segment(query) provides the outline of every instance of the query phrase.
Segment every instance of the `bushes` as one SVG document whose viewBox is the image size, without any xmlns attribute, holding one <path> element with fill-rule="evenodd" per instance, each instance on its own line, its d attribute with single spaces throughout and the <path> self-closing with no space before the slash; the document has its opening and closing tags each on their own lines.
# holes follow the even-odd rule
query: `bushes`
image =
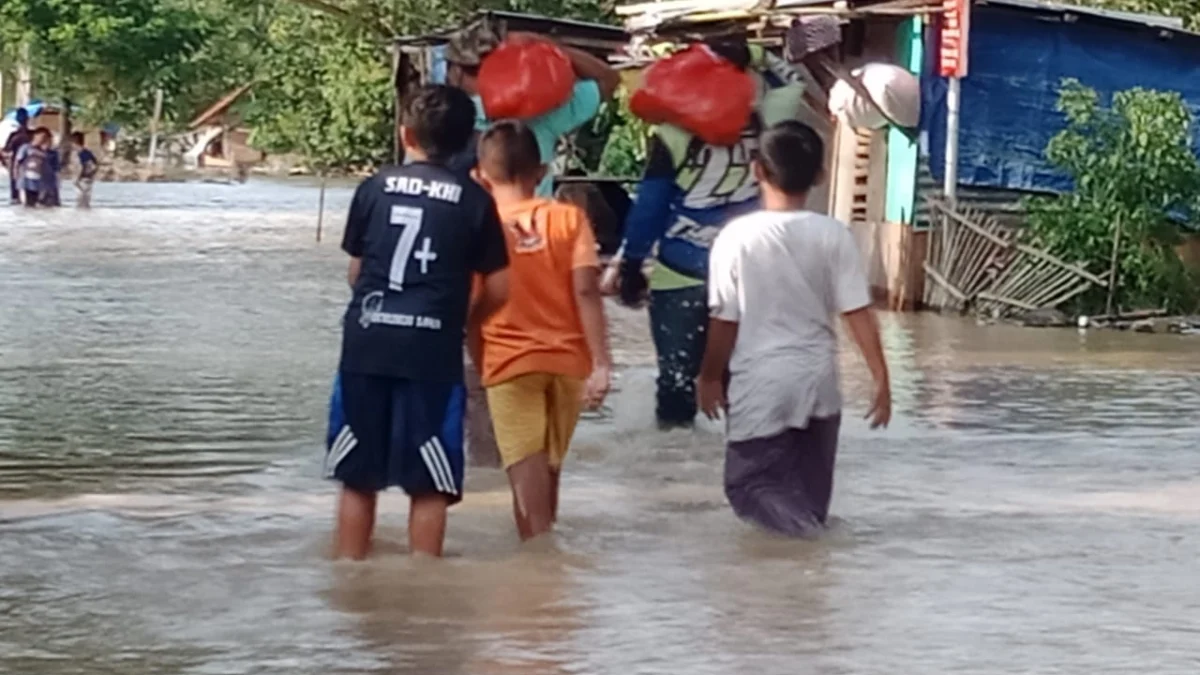
<svg viewBox="0 0 1200 675">
<path fill-rule="evenodd" d="M 1050 141 L 1045 154 L 1051 163 L 1071 176 L 1076 187 L 1070 194 L 1028 200 L 1029 236 L 1067 259 L 1084 262 L 1091 270 L 1107 272 L 1113 251 L 1114 233 L 1119 223 L 1122 239 L 1118 251 L 1116 306 L 1124 309 L 1162 307 L 1175 311 L 1191 311 L 1196 308 L 1200 293 L 1197 276 L 1185 268 L 1174 249 L 1181 242 L 1180 223 L 1195 223 L 1200 203 L 1200 169 L 1192 145 L 1193 117 L 1179 94 L 1136 88 L 1114 94 L 1111 107 L 1103 107 L 1097 92 L 1073 80 L 1064 81 L 1057 108 L 1067 116 L 1067 127 Z M 1096 288 L 1077 299 L 1077 310 L 1086 314 L 1104 311 L 1107 289 Z"/>
<path fill-rule="evenodd" d="M 641 175 L 645 165 L 651 129 L 650 125 L 632 115 L 628 107 L 629 95 L 626 90 L 619 97 L 608 104 L 601 120 L 603 124 L 607 117 L 609 126 L 607 140 L 599 162 L 601 175 L 629 177 Z"/>
</svg>

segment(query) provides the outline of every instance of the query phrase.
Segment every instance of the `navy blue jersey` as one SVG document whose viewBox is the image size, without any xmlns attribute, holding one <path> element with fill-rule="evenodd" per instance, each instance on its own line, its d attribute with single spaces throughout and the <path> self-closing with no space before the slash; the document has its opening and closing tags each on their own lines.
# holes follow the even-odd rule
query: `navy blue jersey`
<svg viewBox="0 0 1200 675">
<path fill-rule="evenodd" d="M 466 176 L 435 164 L 417 163 L 386 169 L 360 184 L 352 200 L 342 247 L 349 255 L 362 259 L 361 271 L 344 319 L 341 369 L 346 372 L 430 381 L 461 382 L 463 378 L 463 340 L 473 273 L 490 274 L 507 266 L 505 240 L 493 198 L 482 188 Z"/>
</svg>

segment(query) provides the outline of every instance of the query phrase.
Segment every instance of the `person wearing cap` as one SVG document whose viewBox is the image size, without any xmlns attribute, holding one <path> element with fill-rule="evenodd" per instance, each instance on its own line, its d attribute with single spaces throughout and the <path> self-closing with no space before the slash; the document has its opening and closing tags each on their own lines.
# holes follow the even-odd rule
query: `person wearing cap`
<svg viewBox="0 0 1200 675">
<path fill-rule="evenodd" d="M 838 53 L 841 43 L 841 19 L 829 16 L 805 16 L 797 19 L 788 31 L 785 41 L 785 51 L 790 61 L 804 63 L 804 72 L 812 76 L 814 85 L 805 92 L 811 118 L 803 120 L 820 132 L 828 146 L 835 120 L 856 129 L 876 130 L 891 126 L 915 139 L 920 118 L 920 85 L 918 77 L 904 68 L 888 62 L 868 62 L 855 68 L 847 68 L 842 63 Z M 814 124 L 813 118 L 819 118 L 819 124 Z"/>
<path fill-rule="evenodd" d="M 536 135 L 543 165 L 552 166 L 559 140 L 591 121 L 599 112 L 601 105 L 612 98 L 620 82 L 620 75 L 603 61 L 581 50 L 559 44 L 558 46 L 571 61 L 577 78 L 570 99 L 560 107 L 544 115 L 524 122 Z M 503 33 L 490 24 L 482 23 L 459 34 L 450 41 L 446 49 L 447 83 L 462 89 L 470 95 L 476 106 L 476 132 L 487 130 L 493 120 L 487 120 L 478 90 L 478 75 L 483 59 L 505 39 Z M 474 145 L 451 164 L 456 169 L 469 169 L 475 165 Z M 537 188 L 537 196 L 548 198 L 553 196 L 553 176 L 548 173 Z M 513 37 L 520 36 L 546 40 L 545 36 L 511 33 Z"/>
</svg>

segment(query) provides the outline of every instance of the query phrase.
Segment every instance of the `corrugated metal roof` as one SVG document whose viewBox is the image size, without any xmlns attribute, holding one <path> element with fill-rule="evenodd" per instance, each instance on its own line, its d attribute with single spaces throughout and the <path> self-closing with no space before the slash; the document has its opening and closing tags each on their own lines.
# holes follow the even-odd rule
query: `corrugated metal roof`
<svg viewBox="0 0 1200 675">
<path fill-rule="evenodd" d="M 403 36 L 395 38 L 397 43 L 408 45 L 435 44 L 446 42 L 454 34 L 484 19 L 498 20 L 507 24 L 510 30 L 538 32 L 549 35 L 567 35 L 581 38 L 608 41 L 623 41 L 627 39 L 627 33 L 621 27 L 571 19 L 552 18 L 541 15 L 504 11 L 480 11 L 459 24 L 418 36 Z"/>
<path fill-rule="evenodd" d="M 723 22 L 746 22 L 774 16 L 783 17 L 804 14 L 828 14 L 851 17 L 885 14 L 895 15 L 936 13 L 943 10 L 940 2 L 928 0 L 653 0 L 617 6 L 616 12 L 625 19 L 626 26 L 631 32 L 652 31 L 683 25 L 700 25 Z M 1197 35 L 1186 30 L 1183 19 L 1157 14 L 1129 12 L 1061 3 L 1048 0 L 976 0 L 977 4 L 999 6 L 1065 16 L 1075 15 L 1113 22 L 1137 25 L 1191 35 Z"/>
<path fill-rule="evenodd" d="M 978 187 L 960 184 L 957 191 L 957 202 L 996 219 L 1001 224 L 1009 227 L 1020 228 L 1025 226 L 1026 213 L 1022 204 L 1023 199 L 1034 194 L 1007 189 Z M 914 220 L 917 228 L 928 228 L 933 217 L 925 197 L 943 198 L 943 185 L 933 177 L 928 162 L 928 157 L 922 156 L 919 161 L 916 211 Z"/>
<path fill-rule="evenodd" d="M 789 20 L 793 16 L 821 14 L 851 17 L 874 15 L 906 16 L 942 12 L 941 0 L 655 0 L 628 4 L 616 8 L 617 15 L 624 17 L 626 28 L 631 32 L 649 32 L 667 29 L 699 28 L 713 25 L 747 23 L 769 19 Z"/>
<path fill-rule="evenodd" d="M 1184 29 L 1184 19 L 1157 14 L 1129 12 L 1066 4 L 1044 0 L 976 0 L 979 5 L 987 5 L 1005 6 L 1052 13 L 1086 15 L 1118 22 L 1139 24 L 1145 26 L 1180 31 Z"/>
<path fill-rule="evenodd" d="M 216 117 L 223 114 L 235 101 L 252 88 L 253 83 L 246 83 L 230 92 L 197 116 L 189 125 L 189 130 L 193 130 L 200 126 L 207 124 Z"/>
</svg>

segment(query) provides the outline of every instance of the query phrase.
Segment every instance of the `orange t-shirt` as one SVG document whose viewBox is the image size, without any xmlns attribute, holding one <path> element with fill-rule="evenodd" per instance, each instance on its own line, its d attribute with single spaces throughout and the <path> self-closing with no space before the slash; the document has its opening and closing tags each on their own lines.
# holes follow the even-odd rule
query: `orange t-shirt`
<svg viewBox="0 0 1200 675">
<path fill-rule="evenodd" d="M 499 208 L 499 215 L 503 224 L 509 258 L 509 298 L 504 307 L 482 325 L 483 349 L 482 383 L 488 387 L 528 373 L 540 372 L 584 378 L 591 373 L 591 357 L 577 307 L 573 279 L 574 269 L 598 266 L 595 238 L 585 212 L 574 205 L 543 199 L 533 199 Z"/>
</svg>

